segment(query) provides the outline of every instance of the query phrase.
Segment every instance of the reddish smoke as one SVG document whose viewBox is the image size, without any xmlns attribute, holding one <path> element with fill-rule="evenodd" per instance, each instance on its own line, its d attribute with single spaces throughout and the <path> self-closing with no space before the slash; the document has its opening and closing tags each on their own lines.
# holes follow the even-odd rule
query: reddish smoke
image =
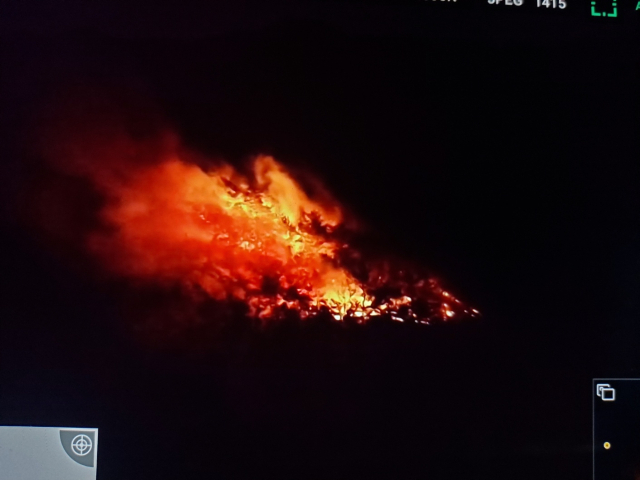
<svg viewBox="0 0 640 480">
<path fill-rule="evenodd" d="M 143 115 L 125 115 L 111 103 L 93 98 L 87 103 L 71 108 L 47 123 L 40 141 L 40 153 L 64 181 L 81 184 L 92 193 L 80 227 L 68 242 L 75 242 L 112 277 L 125 279 L 133 285 L 153 285 L 166 289 L 177 288 L 195 304 L 205 299 L 242 302 L 248 306 L 248 316 L 269 320 L 282 308 L 296 311 L 301 319 L 327 309 L 337 321 L 348 317 L 360 322 L 385 314 L 398 321 L 428 321 L 477 314 L 439 287 L 435 280 L 410 274 L 405 268 L 397 272 L 385 261 L 372 267 L 334 234 L 345 223 L 345 213 L 317 180 L 312 196 L 283 165 L 268 155 L 255 156 L 243 172 L 224 162 L 208 160 L 184 147 L 175 133 Z M 49 208 L 39 220 L 52 231 L 68 229 L 73 221 L 57 223 L 72 206 L 58 200 L 67 192 L 59 187 L 38 196 Z"/>
</svg>

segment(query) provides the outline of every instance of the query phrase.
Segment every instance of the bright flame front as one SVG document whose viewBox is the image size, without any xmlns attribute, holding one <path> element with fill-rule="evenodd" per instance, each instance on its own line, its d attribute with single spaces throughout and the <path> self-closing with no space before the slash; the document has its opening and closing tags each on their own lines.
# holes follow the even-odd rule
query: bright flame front
<svg viewBox="0 0 640 480">
<path fill-rule="evenodd" d="M 257 156 L 246 175 L 223 163 L 208 169 L 197 166 L 193 154 L 181 151 L 176 140 L 145 145 L 120 135 L 107 142 L 98 135 L 88 136 L 89 141 L 77 138 L 55 152 L 64 152 L 63 170 L 88 179 L 105 201 L 100 213 L 101 228 L 92 230 L 87 239 L 87 248 L 111 274 L 141 282 L 172 287 L 178 285 L 195 299 L 205 297 L 223 301 L 230 299 L 246 302 L 251 316 L 265 319 L 275 316 L 277 310 L 286 307 L 296 310 L 302 319 L 325 309 L 336 319 L 350 318 L 359 323 L 376 316 L 386 315 L 398 321 L 410 319 L 426 323 L 435 318 L 446 320 L 463 315 L 476 316 L 432 279 L 398 276 L 387 262 L 367 267 L 365 275 L 356 276 L 343 260 L 343 253 L 350 248 L 336 238 L 334 230 L 345 222 L 342 209 L 325 193 L 311 197 L 278 162 L 268 156 Z"/>
</svg>

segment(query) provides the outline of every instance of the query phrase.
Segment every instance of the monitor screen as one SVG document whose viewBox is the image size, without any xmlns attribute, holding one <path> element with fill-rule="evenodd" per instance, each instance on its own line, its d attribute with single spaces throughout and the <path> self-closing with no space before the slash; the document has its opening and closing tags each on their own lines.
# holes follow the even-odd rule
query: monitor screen
<svg viewBox="0 0 640 480">
<path fill-rule="evenodd" d="M 274 479 L 381 478 L 640 479 L 640 442 L 635 437 L 640 369 L 640 49 L 640 4 L 635 0 L 349 0 L 164 2 L 44 1 L 0 4 L 0 230 L 0 426 L 0 479 Z"/>
</svg>

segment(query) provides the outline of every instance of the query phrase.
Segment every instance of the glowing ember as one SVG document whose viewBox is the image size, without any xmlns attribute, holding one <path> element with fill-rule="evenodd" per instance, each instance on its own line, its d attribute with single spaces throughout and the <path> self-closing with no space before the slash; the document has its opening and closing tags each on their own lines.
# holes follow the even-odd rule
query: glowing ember
<svg viewBox="0 0 640 480">
<path fill-rule="evenodd" d="M 365 266 L 368 278 L 356 277 L 346 259 L 350 247 L 335 238 L 334 232 L 343 222 L 343 214 L 338 205 L 324 193 L 321 201 L 308 195 L 286 170 L 270 156 L 260 156 L 254 159 L 248 174 L 244 175 L 225 163 L 205 170 L 192 161 L 193 155 L 181 152 L 174 140 L 151 148 L 128 139 L 111 143 L 92 136 L 91 142 L 63 150 L 66 173 L 87 178 L 106 201 L 99 215 L 104 228 L 92 231 L 87 240 L 88 250 L 113 274 L 134 280 L 171 287 L 177 285 L 194 298 L 245 301 L 253 318 L 269 319 L 281 308 L 295 309 L 302 319 L 326 309 L 337 320 L 349 319 L 359 323 L 383 314 L 396 321 L 410 320 L 428 324 L 430 320 L 477 315 L 477 310 L 468 310 L 448 292 L 443 291 L 435 280 L 409 276 L 408 271 L 395 271 L 386 263 Z"/>
</svg>

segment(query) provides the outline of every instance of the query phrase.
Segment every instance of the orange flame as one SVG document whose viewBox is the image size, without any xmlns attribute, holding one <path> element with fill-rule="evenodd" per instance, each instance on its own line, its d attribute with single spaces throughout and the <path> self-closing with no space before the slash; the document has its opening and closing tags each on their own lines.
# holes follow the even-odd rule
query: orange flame
<svg viewBox="0 0 640 480">
<path fill-rule="evenodd" d="M 246 301 L 253 317 L 269 318 L 279 306 L 297 309 L 303 319 L 325 308 L 338 320 L 348 317 L 360 322 L 374 316 L 386 314 L 399 321 L 410 319 L 427 323 L 434 318 L 448 319 L 477 313 L 440 288 L 435 280 L 418 278 L 409 281 L 403 271 L 396 279 L 388 264 L 368 269 L 368 279 L 357 279 L 342 260 L 342 255 L 348 247 L 331 235 L 344 221 L 343 211 L 335 201 L 324 197 L 321 202 L 308 194 L 280 163 L 268 156 L 256 156 L 246 176 L 224 162 L 208 170 L 198 166 L 192 153 L 185 153 L 171 134 L 162 142 L 141 142 L 133 140 L 118 129 L 94 130 L 73 132 L 71 143 L 58 142 L 47 151 L 66 173 L 90 179 L 93 186 L 106 200 L 99 217 L 104 228 L 91 231 L 87 239 L 87 249 L 113 274 L 135 280 L 170 286 L 179 285 L 195 297 L 203 294 L 216 300 L 233 299 Z M 391 286 L 394 294 L 378 292 Z"/>
<path fill-rule="evenodd" d="M 102 213 L 103 219 L 114 230 L 92 234 L 89 246 L 113 272 L 136 278 L 181 283 L 190 287 L 199 287 L 217 300 L 232 297 L 249 301 L 255 315 L 266 309 L 258 301 L 266 278 L 274 279 L 281 289 L 295 288 L 317 306 L 323 305 L 340 314 L 351 308 L 362 309 L 372 304 L 362 287 L 347 271 L 334 265 L 338 245 L 311 232 L 313 221 L 328 229 L 341 223 L 342 215 L 338 208 L 328 208 L 311 200 L 298 185 L 272 157 L 260 156 L 253 162 L 253 179 L 244 178 L 226 164 L 207 173 L 197 166 L 185 163 L 176 157 L 157 165 L 140 169 L 125 182 L 108 186 L 110 201 Z"/>
</svg>

